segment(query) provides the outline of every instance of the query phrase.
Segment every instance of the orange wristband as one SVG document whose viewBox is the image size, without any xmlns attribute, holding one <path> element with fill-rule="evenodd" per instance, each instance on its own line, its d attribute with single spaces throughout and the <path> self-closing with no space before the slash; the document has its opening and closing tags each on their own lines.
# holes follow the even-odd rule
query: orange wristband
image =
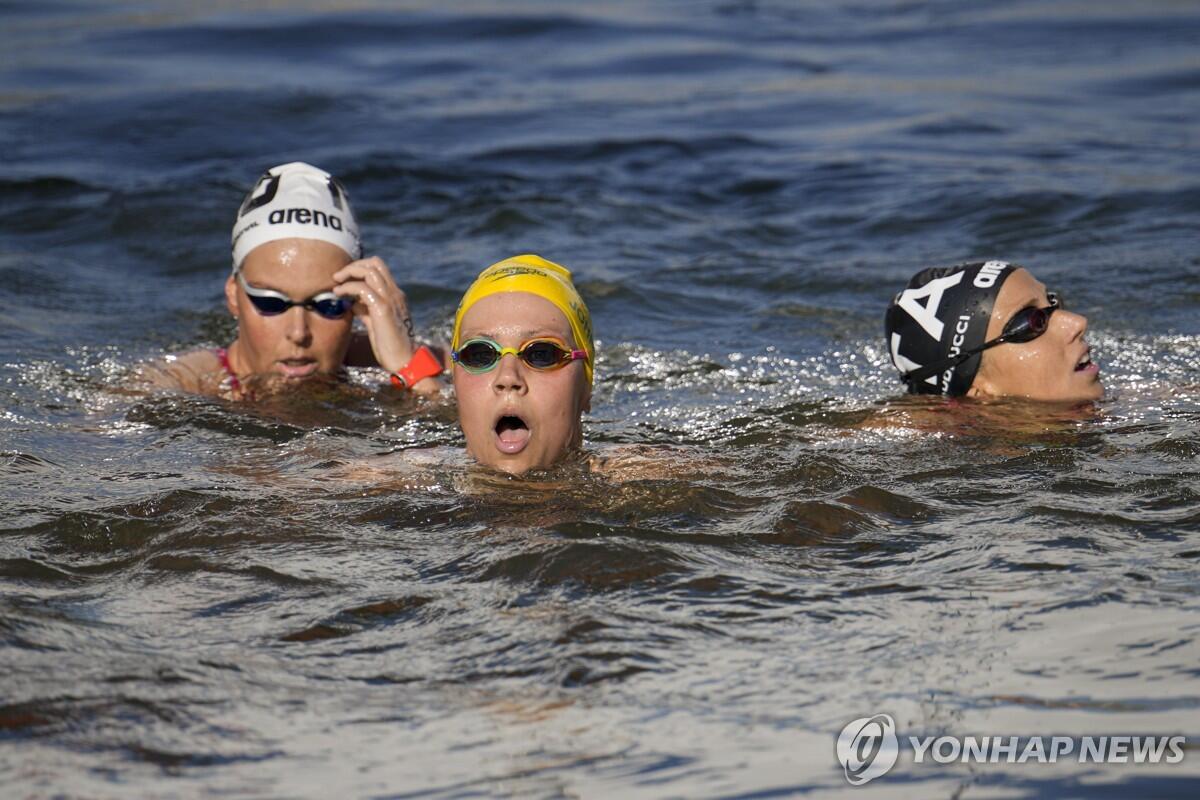
<svg viewBox="0 0 1200 800">
<path fill-rule="evenodd" d="M 417 349 L 409 363 L 399 371 L 392 374 L 390 379 L 393 386 L 402 389 L 408 389 L 423 379 L 440 375 L 443 371 L 441 363 L 428 346 L 423 345 Z"/>
</svg>

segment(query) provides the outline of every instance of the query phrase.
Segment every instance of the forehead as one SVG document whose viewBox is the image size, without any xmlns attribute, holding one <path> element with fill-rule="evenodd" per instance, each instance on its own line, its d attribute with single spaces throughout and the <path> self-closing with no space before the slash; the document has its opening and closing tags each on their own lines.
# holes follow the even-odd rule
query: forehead
<svg viewBox="0 0 1200 800">
<path fill-rule="evenodd" d="M 993 310 L 986 336 L 990 339 L 999 336 L 1003 331 L 1004 327 L 1014 314 L 1022 308 L 1032 304 L 1040 306 L 1045 295 L 1045 286 L 1023 268 L 1015 271 L 1006 279 L 994 303 Z"/>
<path fill-rule="evenodd" d="M 263 287 L 285 290 L 323 289 L 332 285 L 332 275 L 351 261 L 350 256 L 338 246 L 319 240 L 292 238 L 264 243 L 249 253 L 243 263 L 241 271 L 248 282 Z"/>
<path fill-rule="evenodd" d="M 546 333 L 555 334 L 567 340 L 571 339 L 570 325 L 565 315 L 554 304 L 542 297 L 526 292 L 506 292 L 487 296 L 470 307 L 462 319 L 461 338 L 482 334 L 497 336 L 505 335 L 517 338 Z"/>
<path fill-rule="evenodd" d="M 1004 311 L 1010 313 L 1033 301 L 1040 301 L 1045 292 L 1045 286 L 1024 268 L 1017 270 L 1006 279 L 997 298 L 995 304 L 996 315 L 1002 315 Z"/>
</svg>

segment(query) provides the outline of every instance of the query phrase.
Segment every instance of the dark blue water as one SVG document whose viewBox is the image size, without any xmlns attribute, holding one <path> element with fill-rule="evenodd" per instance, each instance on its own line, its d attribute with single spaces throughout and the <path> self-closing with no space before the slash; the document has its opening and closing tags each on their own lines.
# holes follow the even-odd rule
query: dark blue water
<svg viewBox="0 0 1200 800">
<path fill-rule="evenodd" d="M 901 765 L 864 789 L 850 789 L 833 752 L 844 724 L 877 711 L 893 714 L 903 734 L 1200 735 L 1200 290 L 1196 235 L 1200 197 L 1200 9 L 1190 2 L 751 2 L 445 3 L 180 3 L 0 2 L 0 712 L 0 780 L 18 796 L 774 796 L 815 792 L 915 796 L 1195 796 L 1200 770 L 1193 750 L 1181 765 Z M 452 408 L 412 405 L 376 391 L 369 373 L 344 392 L 310 392 L 257 407 L 130 392 L 128 373 L 142 359 L 232 339 L 221 297 L 234 209 L 266 166 L 304 159 L 339 175 L 353 196 L 368 249 L 389 261 L 428 337 L 445 336 L 460 292 L 483 265 L 533 251 L 571 267 L 594 315 L 600 350 L 589 446 L 653 445 L 658 473 L 507 482 L 465 464 Z M 1022 262 L 1086 316 L 1109 395 L 1092 418 L 1023 409 L 939 428 L 912 424 L 881 347 L 885 303 L 917 268 L 987 257 Z"/>
</svg>

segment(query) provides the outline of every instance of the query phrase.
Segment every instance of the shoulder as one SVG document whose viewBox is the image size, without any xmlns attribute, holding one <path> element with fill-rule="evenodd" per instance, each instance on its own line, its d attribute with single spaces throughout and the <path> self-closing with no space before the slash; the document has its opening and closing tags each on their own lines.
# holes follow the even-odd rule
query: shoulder
<svg viewBox="0 0 1200 800">
<path fill-rule="evenodd" d="M 720 459 L 699 454 L 691 448 L 679 446 L 623 444 L 605 446 L 587 454 L 587 465 L 590 471 L 618 483 L 639 480 L 665 480 L 703 476 L 717 472 L 726 466 Z"/>
<path fill-rule="evenodd" d="M 216 350 L 202 349 L 181 354 L 169 355 L 141 364 L 136 373 L 136 380 L 148 387 L 177 390 L 192 393 L 217 394 L 226 371 Z"/>
</svg>

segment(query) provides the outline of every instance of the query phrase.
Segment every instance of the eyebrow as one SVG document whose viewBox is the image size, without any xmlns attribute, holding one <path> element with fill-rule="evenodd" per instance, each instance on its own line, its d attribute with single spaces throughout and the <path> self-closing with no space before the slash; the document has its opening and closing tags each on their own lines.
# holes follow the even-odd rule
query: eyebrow
<svg viewBox="0 0 1200 800">
<path fill-rule="evenodd" d="M 1040 308 L 1041 306 L 1038 296 L 1035 294 L 1030 294 L 1018 305 L 1015 306 L 1004 321 L 1006 325 L 1019 313 L 1025 309 L 1030 308 Z"/>
<path fill-rule="evenodd" d="M 1018 310 L 1032 306 L 1039 306 L 1040 302 L 1037 295 L 1029 295 L 1021 304 L 1017 306 L 1017 310 Z"/>
</svg>

